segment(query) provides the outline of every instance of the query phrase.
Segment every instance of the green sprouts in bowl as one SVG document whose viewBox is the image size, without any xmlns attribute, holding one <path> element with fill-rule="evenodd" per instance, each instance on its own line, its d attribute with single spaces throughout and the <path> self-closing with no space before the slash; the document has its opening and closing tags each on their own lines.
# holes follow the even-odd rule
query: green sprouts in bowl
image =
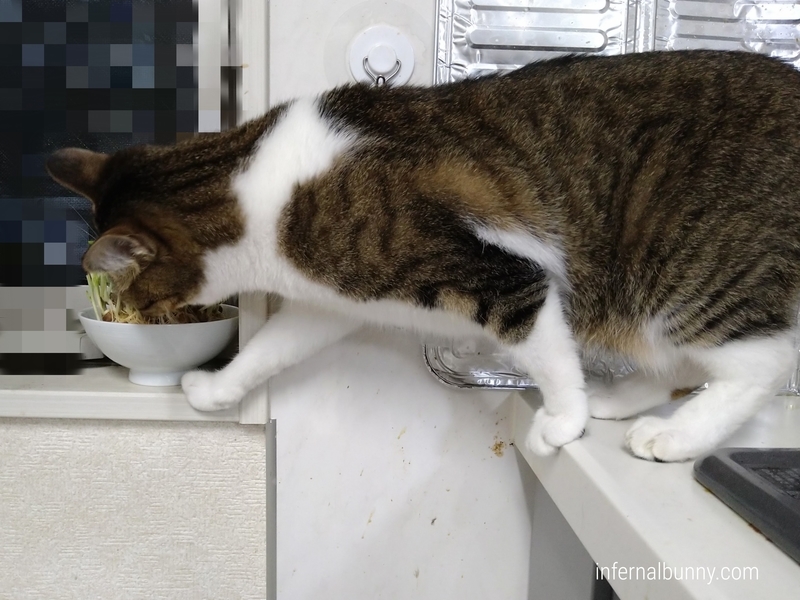
<svg viewBox="0 0 800 600">
<path fill-rule="evenodd" d="M 122 301 L 118 293 L 114 291 L 111 281 L 105 273 L 90 273 L 87 275 L 88 289 L 87 294 L 91 302 L 96 318 L 101 321 L 138 324 L 179 324 L 215 321 L 223 318 L 223 311 L 221 305 L 217 304 L 209 307 L 187 306 L 158 317 L 145 317 L 137 309 Z"/>
</svg>

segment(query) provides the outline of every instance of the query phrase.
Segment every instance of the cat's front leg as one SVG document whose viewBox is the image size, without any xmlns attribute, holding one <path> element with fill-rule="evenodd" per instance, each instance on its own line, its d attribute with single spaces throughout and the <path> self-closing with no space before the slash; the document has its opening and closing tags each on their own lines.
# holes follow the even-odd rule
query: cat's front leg
<svg viewBox="0 0 800 600">
<path fill-rule="evenodd" d="M 544 406 L 537 411 L 532 428 L 526 440 L 529 449 L 539 455 L 550 455 L 560 447 L 582 436 L 588 420 L 588 405 L 578 346 L 566 321 L 558 291 L 555 286 L 551 286 L 530 333 L 524 341 L 509 348 L 512 357 L 537 383 L 543 396 Z"/>
<path fill-rule="evenodd" d="M 361 323 L 330 312 L 287 301 L 278 313 L 272 316 L 229 364 L 217 372 L 196 370 L 185 374 L 180 382 L 189 403 L 197 410 L 212 411 L 229 408 L 239 403 L 246 393 L 286 368 L 300 362 L 359 328 Z"/>
</svg>

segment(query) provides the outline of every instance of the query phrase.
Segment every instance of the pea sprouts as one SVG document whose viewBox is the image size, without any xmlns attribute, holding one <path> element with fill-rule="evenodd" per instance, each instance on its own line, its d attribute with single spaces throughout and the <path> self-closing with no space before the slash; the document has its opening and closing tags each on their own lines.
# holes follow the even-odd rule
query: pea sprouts
<svg viewBox="0 0 800 600">
<path fill-rule="evenodd" d="M 97 319 L 101 321 L 139 324 L 178 324 L 203 322 L 219 320 L 223 318 L 222 306 L 218 304 L 208 307 L 187 306 L 158 317 L 145 317 L 134 307 L 122 301 L 119 295 L 113 289 L 111 281 L 105 273 L 90 273 L 87 275 L 88 289 L 87 294 L 94 310 Z"/>
</svg>

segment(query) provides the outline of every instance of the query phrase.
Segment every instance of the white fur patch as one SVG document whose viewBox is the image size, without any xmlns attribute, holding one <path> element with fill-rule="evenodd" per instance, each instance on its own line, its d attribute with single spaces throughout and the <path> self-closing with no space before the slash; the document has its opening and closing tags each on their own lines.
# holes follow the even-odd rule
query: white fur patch
<svg viewBox="0 0 800 600">
<path fill-rule="evenodd" d="M 280 293 L 292 297 L 301 292 L 297 284 L 298 273 L 278 252 L 278 220 L 295 187 L 323 173 L 332 166 L 335 160 L 356 143 L 356 137 L 333 131 L 321 117 L 315 101 L 299 100 L 289 106 L 281 120 L 262 138 L 245 171 L 233 177 L 232 187 L 243 213 L 246 229 L 243 238 L 234 246 L 225 246 L 208 253 L 205 258 L 206 284 L 192 302 L 207 304 L 219 301 L 235 293 L 244 291 Z"/>
<path fill-rule="evenodd" d="M 321 117 L 316 102 L 304 98 L 293 103 L 282 118 L 260 143 L 246 171 L 235 178 L 232 186 L 248 216 L 270 217 L 288 201 L 295 185 L 305 182 L 323 173 L 331 167 L 335 159 L 354 144 L 356 137 L 333 131 Z"/>
<path fill-rule="evenodd" d="M 659 315 L 657 315 L 644 325 L 641 333 L 643 344 L 636 356 L 628 357 L 633 359 L 638 369 L 652 375 L 670 377 L 676 373 L 682 366 L 685 356 L 684 348 L 675 345 L 666 335 L 665 319 Z"/>
<path fill-rule="evenodd" d="M 450 336 L 483 334 L 482 328 L 464 317 L 440 310 L 428 310 L 395 300 L 356 302 L 341 295 L 331 288 L 309 279 L 278 252 L 278 220 L 296 185 L 308 181 L 329 169 L 340 156 L 358 142 L 357 138 L 332 130 L 320 116 L 316 103 L 308 100 L 300 100 L 291 105 L 283 117 L 260 143 L 246 170 L 234 178 L 232 186 L 244 215 L 247 232 L 237 244 L 220 248 L 207 254 L 205 258 L 206 284 L 192 302 L 207 304 L 219 301 L 235 293 L 244 291 L 277 293 L 288 299 L 299 301 L 347 316 L 360 322 L 411 329 L 419 332 Z"/>
<path fill-rule="evenodd" d="M 473 230 L 477 237 L 487 243 L 499 247 L 513 255 L 533 261 L 554 277 L 563 289 L 570 289 L 564 253 L 557 241 L 546 242 L 531 233 L 520 229 L 512 229 L 508 230 L 480 225 L 474 225 Z"/>
<path fill-rule="evenodd" d="M 236 244 L 216 249 L 205 256 L 206 283 L 192 302 L 210 304 L 241 292 L 273 292 L 284 296 L 284 307 L 264 325 L 230 364 L 217 373 L 189 372 L 181 382 L 190 404 L 199 410 L 217 410 L 235 405 L 247 391 L 283 369 L 307 357 L 365 323 L 398 327 L 445 336 L 484 335 L 481 327 L 466 318 L 440 310 L 428 310 L 395 300 L 359 302 L 344 297 L 331 288 L 311 280 L 279 253 L 278 221 L 295 187 L 323 173 L 357 141 L 354 137 L 333 131 L 321 117 L 314 101 L 298 101 L 289 107 L 286 113 L 260 143 L 245 171 L 234 177 L 232 185 L 246 224 L 245 234 Z"/>
<path fill-rule="evenodd" d="M 708 387 L 668 417 L 645 416 L 637 420 L 627 433 L 626 444 L 634 455 L 650 460 L 677 461 L 691 459 L 718 446 L 761 408 L 779 389 L 796 365 L 796 352 L 793 333 L 777 336 L 737 341 L 711 348 L 686 347 L 685 352 L 687 358 L 705 370 L 709 375 Z"/>
<path fill-rule="evenodd" d="M 552 454 L 557 448 L 580 437 L 588 420 L 588 409 L 583 372 L 581 366 L 578 346 L 573 337 L 565 318 L 557 285 L 551 285 L 544 303 L 538 314 L 534 327 L 528 337 L 522 343 L 506 347 L 515 362 L 538 383 L 544 402 L 544 407 L 537 411 L 533 426 L 526 440 L 528 447 L 538 455 Z"/>
</svg>

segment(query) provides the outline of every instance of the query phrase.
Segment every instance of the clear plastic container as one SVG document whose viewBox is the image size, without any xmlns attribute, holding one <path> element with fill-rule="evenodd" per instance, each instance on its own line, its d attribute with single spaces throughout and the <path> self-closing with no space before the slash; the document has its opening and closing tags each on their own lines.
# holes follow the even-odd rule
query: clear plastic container
<svg viewBox="0 0 800 600">
<path fill-rule="evenodd" d="M 693 49 L 746 50 L 782 58 L 800 68 L 800 2 L 786 1 L 626 0 L 438 0 L 437 43 L 434 79 L 436 83 L 450 82 L 501 70 L 512 70 L 536 60 L 566 54 L 585 53 L 612 55 L 636 52 Z M 475 340 L 444 345 L 425 345 L 424 355 L 429 368 L 442 382 L 459 387 L 506 389 L 535 388 L 537 384 L 519 370 L 508 357 L 488 342 Z M 589 374 L 609 379 L 631 372 L 632 366 L 621 361 L 599 357 L 585 357 L 584 364 Z M 800 352 L 798 367 L 782 393 L 800 395 Z"/>
</svg>

